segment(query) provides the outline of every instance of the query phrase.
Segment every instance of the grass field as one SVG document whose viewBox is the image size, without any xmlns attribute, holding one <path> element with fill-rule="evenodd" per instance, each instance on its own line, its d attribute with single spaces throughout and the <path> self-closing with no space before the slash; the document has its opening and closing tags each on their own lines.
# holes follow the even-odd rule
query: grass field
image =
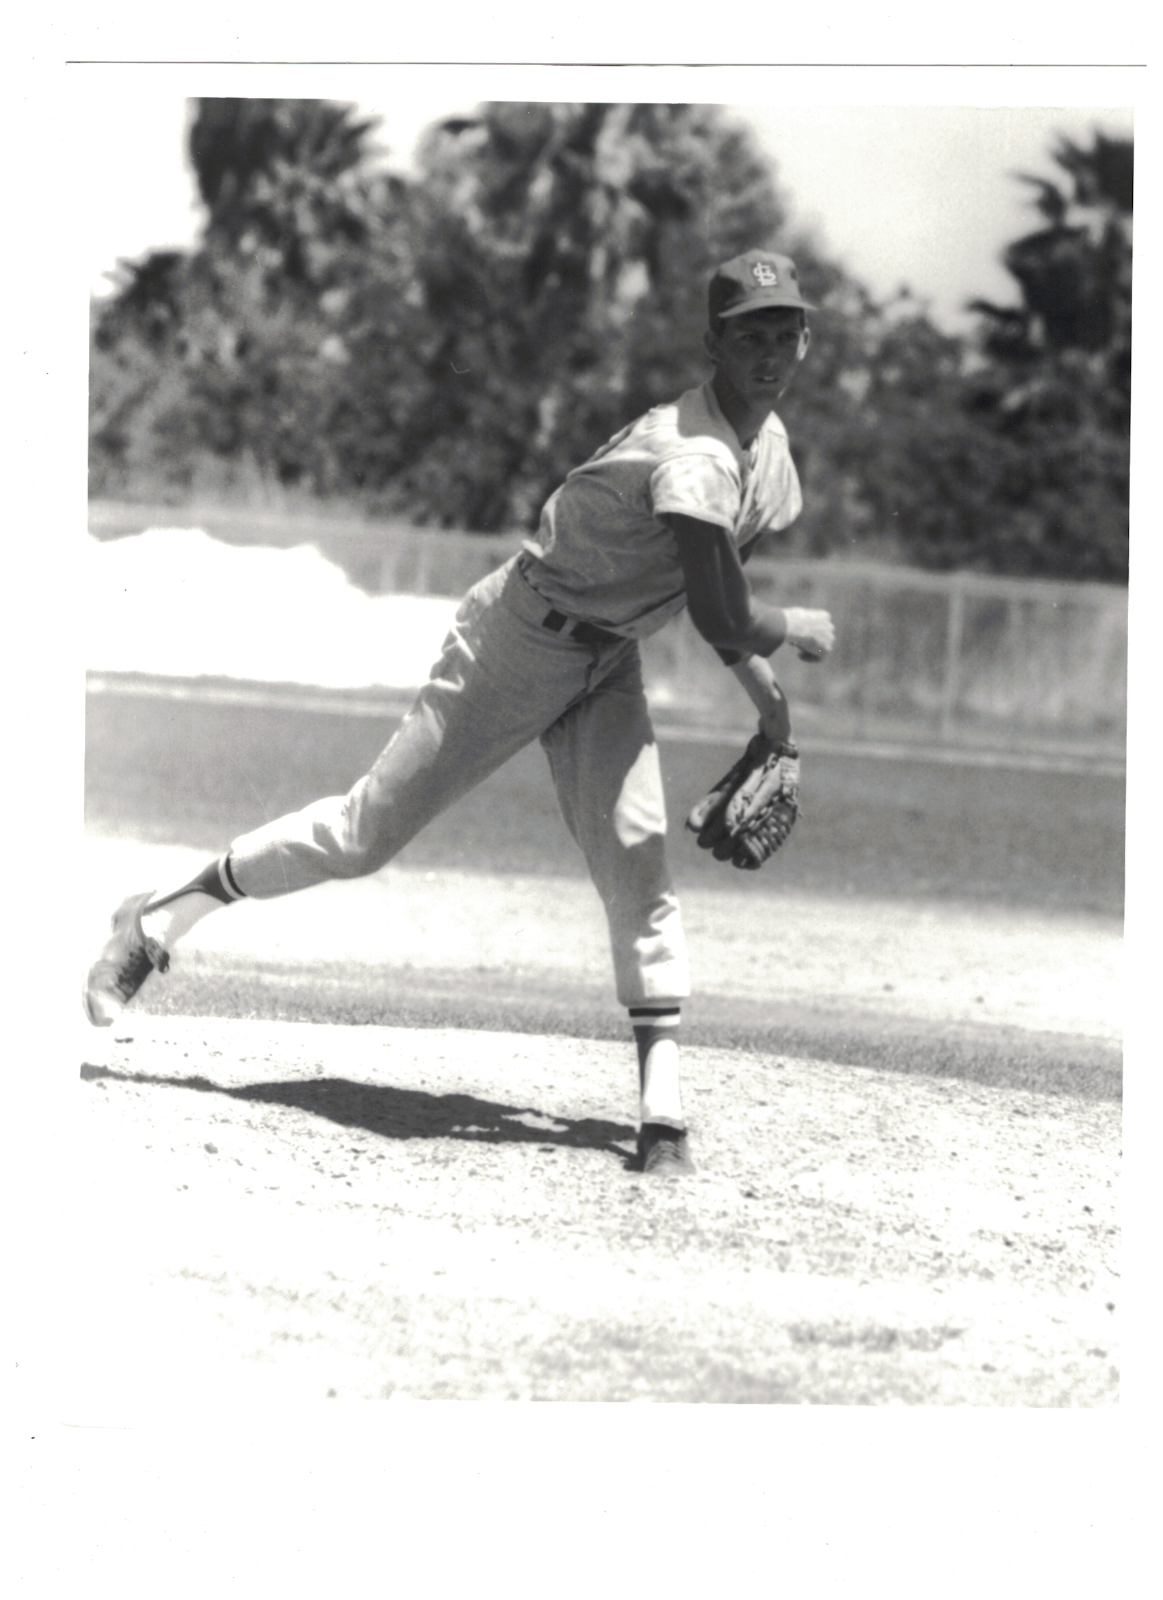
<svg viewBox="0 0 1163 1600">
<path fill-rule="evenodd" d="M 80 1413 L 170 1394 L 175 1350 L 190 1396 L 633 1399 L 760 1403 L 1105 1406 L 1117 1399 L 1119 1053 L 1116 960 L 1122 900 L 1122 787 L 1119 781 L 808 754 L 804 820 L 778 863 L 755 877 L 729 873 L 696 850 L 678 825 L 689 803 L 734 757 L 732 748 L 663 741 L 674 850 L 700 989 L 689 1009 L 686 1085 L 701 1170 L 688 1184 L 651 1186 L 633 1172 L 633 1064 L 611 994 L 600 912 L 561 822 L 539 751 L 528 752 L 432 826 L 384 875 L 210 918 L 110 1039 L 90 1034 L 84 1052 L 78 1248 L 86 1341 L 74 1371 Z M 351 783 L 391 732 L 391 721 L 110 696 L 90 699 L 86 797 L 93 913 L 126 890 L 170 877 L 255 822 Z"/>
</svg>

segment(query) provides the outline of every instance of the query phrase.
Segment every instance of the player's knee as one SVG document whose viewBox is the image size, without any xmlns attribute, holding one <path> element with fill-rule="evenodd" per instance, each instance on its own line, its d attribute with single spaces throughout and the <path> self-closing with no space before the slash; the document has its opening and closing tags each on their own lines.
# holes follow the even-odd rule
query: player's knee
<svg viewBox="0 0 1163 1600">
<path fill-rule="evenodd" d="M 356 808 L 346 807 L 344 812 L 328 830 L 326 844 L 330 871 L 335 878 L 354 879 L 374 873 L 384 865 L 394 852 L 385 829 L 368 826 L 369 819 L 366 814 Z"/>
<path fill-rule="evenodd" d="M 331 873 L 337 878 L 352 879 L 372 874 L 381 869 L 399 849 L 400 842 L 395 836 L 387 809 L 368 803 L 367 784 L 365 779 L 352 790 L 326 819 L 326 845 Z"/>
<path fill-rule="evenodd" d="M 373 874 L 384 866 L 394 852 L 390 847 L 379 841 L 370 841 L 346 836 L 340 842 L 341 848 L 332 858 L 333 875 L 342 879 L 353 879 Z"/>
</svg>

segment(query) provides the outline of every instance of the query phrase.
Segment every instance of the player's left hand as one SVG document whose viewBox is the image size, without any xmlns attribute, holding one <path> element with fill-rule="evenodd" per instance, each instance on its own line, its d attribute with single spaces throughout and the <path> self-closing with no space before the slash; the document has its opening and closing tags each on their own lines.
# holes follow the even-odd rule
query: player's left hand
<svg viewBox="0 0 1163 1600">
<path fill-rule="evenodd" d="M 697 834 L 699 847 L 711 850 L 715 857 L 746 870 L 757 870 L 784 844 L 799 813 L 800 762 L 797 748 L 790 740 L 773 746 L 762 733 L 754 735 L 742 757 L 688 816 L 686 827 Z"/>
</svg>

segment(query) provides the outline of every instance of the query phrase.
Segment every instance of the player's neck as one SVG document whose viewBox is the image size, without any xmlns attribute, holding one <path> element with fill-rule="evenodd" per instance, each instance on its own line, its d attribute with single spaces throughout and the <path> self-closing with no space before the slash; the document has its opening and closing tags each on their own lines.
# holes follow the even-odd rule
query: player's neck
<svg viewBox="0 0 1163 1600">
<path fill-rule="evenodd" d="M 738 438 L 742 449 L 749 447 L 774 409 L 774 402 L 756 407 L 745 400 L 716 370 L 711 381 L 713 390 L 721 411 Z"/>
</svg>

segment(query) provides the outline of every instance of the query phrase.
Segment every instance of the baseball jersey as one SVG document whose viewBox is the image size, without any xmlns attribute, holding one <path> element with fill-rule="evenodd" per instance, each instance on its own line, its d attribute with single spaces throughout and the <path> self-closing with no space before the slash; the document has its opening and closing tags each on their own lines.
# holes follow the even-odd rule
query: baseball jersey
<svg viewBox="0 0 1163 1600">
<path fill-rule="evenodd" d="M 536 538 L 525 541 L 523 569 L 530 584 L 549 604 L 573 618 L 588 621 L 630 637 L 646 637 L 685 607 L 684 577 L 673 535 L 660 519 L 666 513 L 682 514 L 725 528 L 740 547 L 761 531 L 786 529 L 800 513 L 803 501 L 786 431 L 776 415 L 770 414 L 750 446 L 744 448 L 720 408 L 710 380 L 672 402 L 652 409 L 615 435 L 587 461 L 572 471 L 545 504 Z"/>
</svg>

